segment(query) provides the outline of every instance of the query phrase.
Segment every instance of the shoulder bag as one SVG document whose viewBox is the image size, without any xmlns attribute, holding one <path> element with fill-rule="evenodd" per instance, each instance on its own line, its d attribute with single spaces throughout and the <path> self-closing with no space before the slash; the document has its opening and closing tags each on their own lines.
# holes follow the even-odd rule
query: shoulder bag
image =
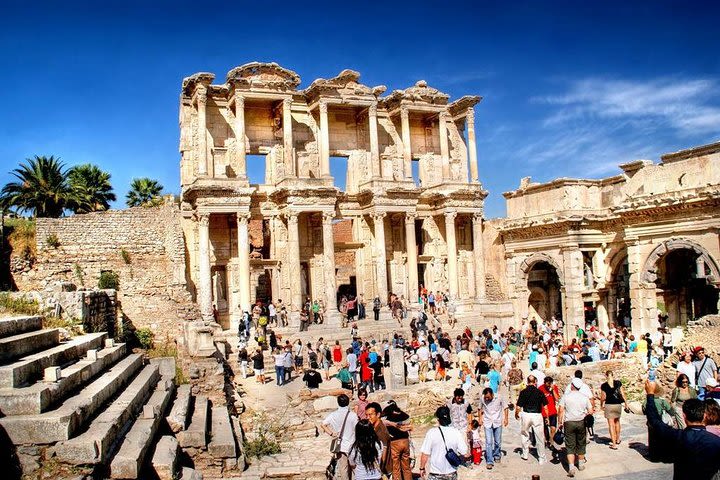
<svg viewBox="0 0 720 480">
<path fill-rule="evenodd" d="M 344 431 L 346 423 L 348 417 L 350 412 L 348 411 L 345 417 L 340 431 L 337 437 L 333 438 L 330 445 L 330 452 L 334 454 L 341 454 L 341 448 L 342 438 Z"/>
<path fill-rule="evenodd" d="M 464 463 L 463 459 L 456 453 L 454 449 L 448 449 L 441 427 L 438 427 L 445 447 L 446 452 L 445 457 L 448 462 L 453 468 L 457 468 Z"/>
</svg>

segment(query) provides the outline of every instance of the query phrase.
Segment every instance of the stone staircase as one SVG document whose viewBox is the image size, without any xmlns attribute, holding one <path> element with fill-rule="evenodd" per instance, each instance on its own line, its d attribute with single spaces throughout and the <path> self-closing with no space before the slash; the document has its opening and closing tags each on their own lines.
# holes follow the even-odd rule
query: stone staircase
<svg viewBox="0 0 720 480">
<path fill-rule="evenodd" d="M 131 353 L 126 344 L 116 343 L 103 332 L 86 334 L 62 341 L 59 329 L 43 329 L 41 317 L 0 318 L 0 449 L 6 452 L 0 460 L 10 459 L 8 478 L 33 475 L 39 469 L 50 478 L 77 477 L 79 471 L 94 478 L 130 479 L 139 478 L 202 478 L 194 469 L 181 469 L 177 457 L 170 458 L 174 438 L 165 416 L 175 397 L 175 359 L 170 357 L 147 360 L 143 353 Z M 179 394 L 189 393 L 189 385 L 182 385 Z"/>
</svg>

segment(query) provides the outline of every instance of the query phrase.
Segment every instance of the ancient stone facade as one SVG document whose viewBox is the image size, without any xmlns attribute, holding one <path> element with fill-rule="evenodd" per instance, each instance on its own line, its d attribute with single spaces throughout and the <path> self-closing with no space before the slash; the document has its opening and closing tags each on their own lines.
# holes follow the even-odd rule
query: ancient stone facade
<svg viewBox="0 0 720 480">
<path fill-rule="evenodd" d="M 347 69 L 330 79 L 318 79 L 302 90 L 299 75 L 274 63 L 250 63 L 230 70 L 223 84 L 213 84 L 215 75 L 201 72 L 184 79 L 180 103 L 180 136 L 183 227 L 188 249 L 191 284 L 205 321 L 217 317 L 225 327 L 233 325 L 255 300 L 283 299 L 294 319 L 306 297 L 324 300 L 329 312 L 336 312 L 338 292 L 361 294 L 370 299 L 378 295 L 385 304 L 390 292 L 416 301 L 419 284 L 430 290 L 448 292 L 462 312 L 480 308 L 485 299 L 486 279 L 483 257 L 483 200 L 487 194 L 479 183 L 473 108 L 481 98 L 468 95 L 450 103 L 448 96 L 420 81 L 411 87 L 382 96 L 387 88 L 362 85 L 359 73 Z M 253 155 L 264 155 L 265 183 L 250 186 L 246 164 Z M 329 162 L 338 156 L 347 159 L 345 191 L 335 188 Z M 249 240 L 248 226 L 262 221 L 262 243 Z M 351 237 L 338 241 L 336 224 L 341 220 Z M 354 261 L 354 273 L 338 268 L 338 259 Z M 413 178 L 413 162 L 419 163 L 417 178 Z"/>
<path fill-rule="evenodd" d="M 620 165 L 623 174 L 600 180 L 559 179 L 545 184 L 535 184 L 524 178 L 519 189 L 506 193 L 508 217 L 500 225 L 506 256 L 507 280 L 517 322 L 528 315 L 548 318 L 552 315 L 562 316 L 570 327 L 595 318 L 604 330 L 609 323 L 630 324 L 637 334 L 652 331 L 658 327 L 658 314 L 667 315 L 669 326 L 684 325 L 690 319 L 717 312 L 720 283 L 720 142 L 663 156 L 658 165 L 646 159 Z"/>
</svg>

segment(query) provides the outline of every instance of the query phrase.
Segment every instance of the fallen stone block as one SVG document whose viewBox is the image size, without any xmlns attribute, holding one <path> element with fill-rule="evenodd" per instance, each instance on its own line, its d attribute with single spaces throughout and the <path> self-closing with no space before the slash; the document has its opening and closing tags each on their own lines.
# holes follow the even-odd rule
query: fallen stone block
<svg viewBox="0 0 720 480">
<path fill-rule="evenodd" d="M 188 384 L 178 386 L 177 393 L 171 412 L 166 420 L 174 433 L 179 432 L 186 429 L 187 423 L 187 418 L 191 397 L 191 386 Z"/>
<path fill-rule="evenodd" d="M 61 378 L 61 367 L 49 367 L 44 370 L 44 376 L 43 381 L 48 382 L 58 382 Z"/>
<path fill-rule="evenodd" d="M 208 452 L 215 458 L 236 458 L 236 449 L 235 440 L 228 411 L 225 406 L 221 406 L 212 408 L 212 418 L 211 425 L 212 440 L 208 446 Z"/>
<path fill-rule="evenodd" d="M 94 361 L 97 360 L 98 356 L 98 350 L 96 349 L 91 349 L 87 351 L 87 359 L 90 360 Z"/>
<path fill-rule="evenodd" d="M 207 397 L 203 396 L 197 396 L 195 400 L 195 406 L 191 422 L 188 428 L 184 431 L 179 432 L 177 436 L 180 446 L 184 448 L 191 447 L 199 448 L 204 450 L 207 445 L 207 427 L 209 404 Z"/>
<path fill-rule="evenodd" d="M 178 443 L 176 438 L 170 435 L 161 437 L 157 444 L 151 463 L 154 470 L 159 480 L 174 480 L 177 469 L 177 465 Z"/>
</svg>

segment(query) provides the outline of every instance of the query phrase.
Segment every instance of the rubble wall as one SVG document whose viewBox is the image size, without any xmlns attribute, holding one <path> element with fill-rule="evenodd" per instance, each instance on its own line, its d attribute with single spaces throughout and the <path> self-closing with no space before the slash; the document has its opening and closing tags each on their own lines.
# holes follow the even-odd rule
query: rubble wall
<svg viewBox="0 0 720 480">
<path fill-rule="evenodd" d="M 197 309 L 186 288 L 185 261 L 185 244 L 180 223 L 181 217 L 178 207 L 169 202 L 162 206 L 149 208 L 142 207 L 85 214 L 56 219 L 38 218 L 36 229 L 37 257 L 32 270 L 16 275 L 15 281 L 20 291 L 52 291 L 52 285 L 59 281 L 74 283 L 80 289 L 97 289 L 101 271 L 113 271 L 119 277 L 118 304 L 122 318 L 138 328 L 150 327 L 158 338 L 174 338 L 181 334 L 181 320 L 198 318 Z"/>
</svg>

